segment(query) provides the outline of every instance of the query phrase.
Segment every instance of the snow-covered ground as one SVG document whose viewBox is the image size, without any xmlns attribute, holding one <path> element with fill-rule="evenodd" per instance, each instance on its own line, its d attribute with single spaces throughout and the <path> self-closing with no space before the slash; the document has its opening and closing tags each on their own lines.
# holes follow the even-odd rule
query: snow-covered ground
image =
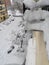
<svg viewBox="0 0 49 65">
<path fill-rule="evenodd" d="M 17 55 L 17 50 L 18 46 L 16 45 L 14 50 L 13 50 L 11 54 L 9 54 L 7 53 L 9 48 L 10 48 L 10 47 L 12 43 L 12 39 L 13 41 L 16 37 L 16 35 L 19 31 L 20 30 L 24 28 L 18 26 L 22 20 L 22 17 L 16 17 L 10 16 L 8 19 L 1 23 L 0 24 L 0 65 L 11 64 L 18 64 L 22 65 L 25 59 L 25 54 L 23 53 L 18 53 Z M 16 54 L 15 55 L 15 53 L 16 53 Z M 20 55 L 19 56 L 19 54 L 20 54 Z"/>
</svg>

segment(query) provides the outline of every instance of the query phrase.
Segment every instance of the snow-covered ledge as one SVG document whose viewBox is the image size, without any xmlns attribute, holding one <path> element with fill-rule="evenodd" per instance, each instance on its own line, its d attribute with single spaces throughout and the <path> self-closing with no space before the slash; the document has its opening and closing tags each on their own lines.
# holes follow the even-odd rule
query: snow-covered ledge
<svg viewBox="0 0 49 65">
<path fill-rule="evenodd" d="M 46 46 L 48 53 L 48 57 L 49 55 L 49 49 L 48 51 L 49 47 L 49 12 L 47 11 L 41 10 L 37 10 L 36 12 L 36 10 L 32 12 L 33 11 L 27 10 L 25 13 L 24 18 L 27 22 L 26 25 L 26 29 L 29 30 L 34 30 L 32 29 L 39 30 L 43 30 L 44 32 L 44 38 L 47 44 Z M 42 20 L 44 21 L 41 21 Z"/>
</svg>

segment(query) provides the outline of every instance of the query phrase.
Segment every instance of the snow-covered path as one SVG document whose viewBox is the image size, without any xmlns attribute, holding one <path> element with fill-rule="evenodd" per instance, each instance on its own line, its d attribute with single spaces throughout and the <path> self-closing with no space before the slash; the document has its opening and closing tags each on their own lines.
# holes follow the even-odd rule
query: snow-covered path
<svg viewBox="0 0 49 65">
<path fill-rule="evenodd" d="M 18 25 L 20 22 L 21 20 L 22 22 L 22 18 L 20 17 L 15 17 L 14 19 L 15 20 L 9 23 L 11 24 L 7 25 L 5 23 L 9 22 L 9 20 L 13 19 L 12 17 L 10 18 L 4 22 L 4 24 L 2 23 L 0 23 L 0 30 L 1 28 L 0 33 L 0 65 L 9 64 L 13 63 L 17 64 L 21 64 L 25 61 L 24 60 L 23 61 L 24 57 L 19 57 L 14 55 L 16 51 L 16 50 L 14 50 L 15 52 L 11 54 L 7 54 L 7 50 L 8 50 L 12 42 L 12 40 L 13 38 L 14 40 L 14 36 L 12 36 L 12 33 L 16 32 L 14 33 L 17 33 L 21 28 L 22 30 L 21 26 L 19 29 Z M 15 48 L 17 49 L 17 47 Z M 21 63 L 21 61 L 22 61 L 22 62 Z M 11 39 L 11 38 L 12 38 L 12 39 Z"/>
</svg>

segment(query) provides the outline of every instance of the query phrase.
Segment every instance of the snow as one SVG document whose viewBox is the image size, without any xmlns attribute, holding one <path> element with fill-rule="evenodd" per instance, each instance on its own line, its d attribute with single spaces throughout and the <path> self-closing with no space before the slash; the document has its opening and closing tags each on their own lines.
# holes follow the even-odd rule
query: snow
<svg viewBox="0 0 49 65">
<path fill-rule="evenodd" d="M 40 10 L 36 11 L 31 12 L 33 11 L 27 10 L 26 9 L 24 16 L 24 20 L 29 21 L 27 22 L 32 22 L 30 21 L 41 19 L 42 15 L 41 13 L 44 13 Z M 38 16 L 37 17 L 37 15 L 38 15 Z"/>
<path fill-rule="evenodd" d="M 38 6 L 40 6 L 49 5 L 49 0 L 40 0 L 37 2 Z"/>
<path fill-rule="evenodd" d="M 18 16 L 23 16 L 23 14 L 19 12 L 21 11 L 17 10 L 13 10 L 15 11 L 8 10 L 8 15 L 10 16 L 20 17 Z M 10 17 L 12 18 L 14 17 Z M 10 20 L 10 19 L 9 18 L 9 20 Z"/>
<path fill-rule="evenodd" d="M 24 65 L 36 65 L 36 44 L 35 39 L 30 38 L 28 42 L 27 53 L 26 60 L 26 64 Z"/>
<path fill-rule="evenodd" d="M 24 0 L 23 2 L 25 5 L 27 7 L 34 10 L 34 8 L 46 5 L 49 5 L 49 0 L 40 0 L 36 2 L 33 0 Z"/>
<path fill-rule="evenodd" d="M 24 3 L 26 7 L 31 8 L 31 9 L 35 7 L 36 5 L 35 1 L 31 0 L 24 0 L 23 3 Z"/>
<path fill-rule="evenodd" d="M 15 0 L 13 1 L 14 3 L 17 2 L 21 4 L 23 3 L 23 0 Z"/>
<path fill-rule="evenodd" d="M 35 11 L 27 10 L 26 10 L 23 18 L 25 18 L 23 19 L 30 23 L 32 22 L 36 22 L 34 20 L 38 21 L 39 20 L 40 22 L 40 19 L 44 19 L 48 17 L 49 17 L 49 12 L 47 11 L 45 11 L 40 9 L 38 10 L 33 10 Z"/>
<path fill-rule="evenodd" d="M 17 37 L 14 35 L 17 34 L 19 30 L 23 29 L 22 27 L 19 28 L 18 26 L 21 20 L 22 21 L 22 17 L 13 17 L 13 16 L 10 16 L 8 19 L 1 23 L 0 23 L 0 28 L 1 30 L 0 30 L 0 65 L 4 65 L 4 64 L 11 64 L 11 63 L 15 63 L 15 64 L 22 64 L 24 62 L 24 57 L 21 56 L 19 57 L 18 56 L 15 56 L 16 50 L 17 50 L 18 46 L 15 46 L 15 48 L 11 54 L 8 55 L 7 52 L 11 45 L 13 40 Z M 7 25 L 7 23 L 10 23 Z M 13 19 L 14 19 L 14 20 Z M 13 21 L 12 20 L 13 20 Z M 11 59 L 12 59 L 12 60 Z"/>
<path fill-rule="evenodd" d="M 49 12 L 48 11 L 40 10 L 41 9 L 37 10 L 38 11 L 34 10 L 33 12 L 29 10 L 26 10 L 24 16 L 25 23 L 22 19 L 22 17 L 16 17 L 18 16 L 22 16 L 24 15 L 19 12 L 20 11 L 15 12 L 17 11 L 13 11 L 9 10 L 8 12 L 10 16 L 11 15 L 8 19 L 1 23 L 0 24 L 0 65 L 9 64 L 14 64 L 12 63 L 19 64 L 23 64 L 23 63 L 25 59 L 25 53 L 19 53 L 21 52 L 17 53 L 18 45 L 15 45 L 15 49 L 13 50 L 11 54 L 7 54 L 7 52 L 10 48 L 11 44 L 13 45 L 13 39 L 15 41 L 17 33 L 19 33 L 20 32 L 22 36 L 24 32 L 22 34 L 22 31 L 24 28 L 23 26 L 19 27 L 22 23 L 23 21 L 24 23 L 25 24 L 26 24 L 27 21 L 27 26 L 25 25 L 26 27 L 26 29 L 30 29 L 28 30 L 32 29 L 43 30 L 44 32 L 45 41 L 47 42 L 47 46 L 48 56 L 49 59 L 49 34 L 48 36 L 49 32 L 49 28 L 48 30 L 49 26 L 49 21 L 48 23 L 49 19 Z M 32 45 L 32 40 L 31 38 L 28 42 L 28 47 L 27 51 L 28 49 L 27 58 L 26 57 L 27 61 L 26 63 L 28 63 L 28 58 L 30 60 L 29 58 L 31 58 L 31 60 L 33 60 L 33 64 L 34 63 L 33 65 L 35 64 L 34 61 L 35 63 L 35 55 L 34 50 L 36 53 L 35 47 L 36 49 L 36 45 L 33 44 L 33 48 Z M 35 7 L 40 5 L 42 5 L 40 4 L 45 2 L 44 6 L 45 4 L 48 5 L 48 2 L 43 0 L 39 1 L 36 3 L 35 1 L 29 0 L 24 0 L 23 2 L 25 3 L 26 7 L 33 9 Z M 45 19 L 45 21 L 41 23 L 40 21 L 41 17 L 43 19 Z M 27 41 L 29 37 L 28 38 L 26 33 L 25 37 L 26 36 L 26 39 L 24 40 L 25 44 L 27 42 L 25 41 L 27 38 Z M 34 21 L 35 19 L 37 23 L 38 20 L 40 23 L 33 24 L 33 22 L 36 22 Z M 14 13 L 15 17 L 12 16 Z M 32 64 L 27 64 L 27 65 L 31 65 Z M 30 62 L 29 60 L 30 63 L 32 63 L 32 61 Z M 29 33 L 27 34 L 29 35 Z M 32 51 L 33 49 L 33 53 Z M 30 57 L 28 57 L 29 55 Z M 32 59 L 34 58 L 34 60 Z M 20 43 L 20 40 L 19 41 Z"/>
<path fill-rule="evenodd" d="M 37 30 L 43 30 L 44 32 L 44 40 L 46 41 L 47 45 L 46 46 L 48 58 L 49 60 L 49 12 L 47 11 L 41 10 L 37 10 L 36 12 L 36 10 L 32 12 L 33 11 L 27 10 L 26 11 L 24 15 L 24 20 L 27 21 L 26 28 L 28 30 L 36 29 Z M 46 19 L 44 21 L 40 21 L 40 19 Z"/>
</svg>

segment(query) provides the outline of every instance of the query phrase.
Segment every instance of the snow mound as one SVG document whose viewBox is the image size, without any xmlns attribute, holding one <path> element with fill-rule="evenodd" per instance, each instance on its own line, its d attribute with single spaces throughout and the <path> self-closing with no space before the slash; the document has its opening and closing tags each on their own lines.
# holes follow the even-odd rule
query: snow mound
<svg viewBox="0 0 49 65">
<path fill-rule="evenodd" d="M 26 10 L 24 16 L 24 20 L 28 21 L 29 22 L 34 21 L 32 20 L 37 20 L 42 18 L 42 11 L 41 10 L 37 11 L 33 11 L 33 12 L 29 10 Z"/>
<path fill-rule="evenodd" d="M 33 0 L 25 0 L 22 2 L 26 5 L 25 6 L 31 9 L 35 9 L 33 8 L 43 6 L 45 5 L 49 5 L 49 0 L 40 0 L 36 2 Z"/>
</svg>

